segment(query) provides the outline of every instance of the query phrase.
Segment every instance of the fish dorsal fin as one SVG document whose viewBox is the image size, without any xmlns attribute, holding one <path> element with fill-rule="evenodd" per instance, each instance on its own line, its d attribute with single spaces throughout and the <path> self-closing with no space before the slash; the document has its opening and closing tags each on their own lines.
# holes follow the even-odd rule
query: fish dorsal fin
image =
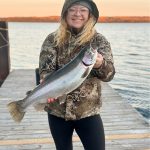
<svg viewBox="0 0 150 150">
<path fill-rule="evenodd" d="M 90 68 L 88 66 L 87 68 L 83 74 L 82 74 L 81 78 L 83 78 L 87 77 L 90 72 Z"/>
<path fill-rule="evenodd" d="M 31 90 L 29 91 L 28 92 L 27 90 L 26 95 L 28 95 L 33 91 Z"/>
</svg>

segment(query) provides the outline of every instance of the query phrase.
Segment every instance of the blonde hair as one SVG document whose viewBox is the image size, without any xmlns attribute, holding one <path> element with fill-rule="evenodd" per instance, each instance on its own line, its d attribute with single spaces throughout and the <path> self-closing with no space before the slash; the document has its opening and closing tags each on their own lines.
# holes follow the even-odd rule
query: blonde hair
<svg viewBox="0 0 150 150">
<path fill-rule="evenodd" d="M 79 36 L 75 42 L 75 45 L 76 43 L 79 47 L 80 46 L 85 43 L 91 40 L 95 33 L 96 32 L 94 28 L 95 22 L 95 17 L 92 15 L 90 15 L 90 17 L 84 27 L 82 31 L 80 36 Z M 56 45 L 57 46 L 59 47 L 66 43 L 71 37 L 71 32 L 67 29 L 69 28 L 65 20 L 63 18 L 60 23 L 60 25 L 57 31 L 56 30 L 56 35 L 54 40 Z"/>
</svg>

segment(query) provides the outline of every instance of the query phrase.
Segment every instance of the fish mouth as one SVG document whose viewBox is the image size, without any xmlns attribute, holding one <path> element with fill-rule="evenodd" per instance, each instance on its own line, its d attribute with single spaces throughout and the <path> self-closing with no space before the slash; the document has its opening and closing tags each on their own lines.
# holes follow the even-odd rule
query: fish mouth
<svg viewBox="0 0 150 150">
<path fill-rule="evenodd" d="M 92 65 L 92 63 L 88 64 L 83 61 L 82 62 L 84 66 L 88 66 Z"/>
</svg>

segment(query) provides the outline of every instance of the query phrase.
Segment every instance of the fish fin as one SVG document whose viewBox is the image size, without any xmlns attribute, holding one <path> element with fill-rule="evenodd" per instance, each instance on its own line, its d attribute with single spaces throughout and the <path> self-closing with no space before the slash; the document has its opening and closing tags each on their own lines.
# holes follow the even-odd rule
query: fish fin
<svg viewBox="0 0 150 150">
<path fill-rule="evenodd" d="M 34 107 L 36 111 L 43 111 L 46 105 L 46 103 L 36 103 L 35 105 L 34 103 Z"/>
<path fill-rule="evenodd" d="M 20 108 L 21 103 L 20 103 L 22 100 L 19 101 L 17 101 L 9 103 L 7 106 L 9 110 L 10 114 L 12 118 L 15 122 L 20 123 L 23 118 L 25 114 L 26 113 L 21 111 L 21 106 Z"/>
<path fill-rule="evenodd" d="M 57 99 L 59 99 L 60 104 L 66 103 L 65 102 L 67 95 L 68 94 L 64 94 L 61 96 L 57 97 Z"/>
<path fill-rule="evenodd" d="M 88 66 L 87 68 L 83 74 L 82 74 L 81 78 L 85 78 L 89 73 L 90 72 L 90 68 Z"/>
<path fill-rule="evenodd" d="M 31 90 L 29 91 L 28 92 L 27 90 L 26 95 L 28 95 L 33 91 Z"/>
</svg>

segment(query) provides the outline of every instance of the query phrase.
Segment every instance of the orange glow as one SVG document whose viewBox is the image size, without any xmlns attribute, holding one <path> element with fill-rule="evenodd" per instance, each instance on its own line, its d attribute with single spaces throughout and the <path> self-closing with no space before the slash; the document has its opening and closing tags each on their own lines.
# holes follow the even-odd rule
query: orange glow
<svg viewBox="0 0 150 150">
<path fill-rule="evenodd" d="M 59 16 L 61 12 L 61 10 L 64 0 L 0 0 L 0 17 L 9 17 L 18 16 L 16 17 L 23 16 L 25 17 L 30 16 Z M 150 2 L 149 0 L 100 0 L 95 0 L 96 3 L 99 9 L 101 17 L 102 16 L 149 16 L 150 14 L 150 10 L 149 6 Z"/>
</svg>

